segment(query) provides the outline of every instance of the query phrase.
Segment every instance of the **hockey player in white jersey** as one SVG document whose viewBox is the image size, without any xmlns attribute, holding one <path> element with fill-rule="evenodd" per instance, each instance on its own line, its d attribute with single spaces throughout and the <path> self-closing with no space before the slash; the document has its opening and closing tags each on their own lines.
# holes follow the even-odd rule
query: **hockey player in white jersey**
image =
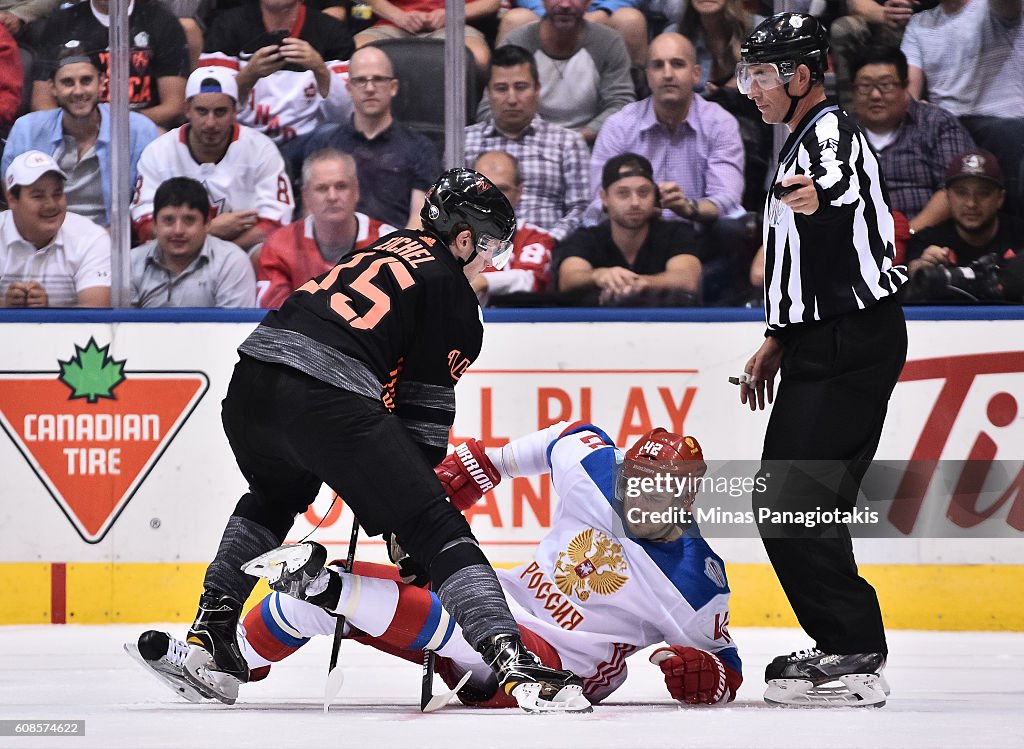
<svg viewBox="0 0 1024 749">
<path fill-rule="evenodd" d="M 561 423 L 490 450 L 475 440 L 462 444 L 435 469 L 455 506 L 464 511 L 502 479 L 548 472 L 559 498 L 550 530 L 538 545 L 530 563 L 497 572 L 526 646 L 550 667 L 569 669 L 583 677 L 583 694 L 592 704 L 602 701 L 626 680 L 626 658 L 638 649 L 664 642 L 649 658 L 663 671 L 669 694 L 681 703 L 711 705 L 733 701 L 742 680 L 740 658 L 728 630 L 728 586 L 723 563 L 688 520 L 695 493 L 685 479 L 704 475 L 706 468 L 698 441 L 659 429 L 650 431 L 623 454 L 602 430 L 591 425 Z M 430 591 L 390 579 L 379 565 L 355 565 L 356 575 L 318 561 L 297 572 L 277 566 L 273 551 L 257 564 L 277 591 L 248 612 L 240 629 L 240 646 L 255 680 L 272 664 L 298 649 L 312 636 L 334 632 L 334 612 L 345 615 L 353 638 L 416 662 L 425 647 L 438 653 L 437 670 L 451 687 L 468 671 L 472 677 L 458 694 L 464 704 L 506 708 L 517 703 L 499 687 L 491 671 Z M 172 671 L 177 642 L 163 633 L 149 632 L 139 642 L 152 668 Z M 647 486 L 659 476 L 671 480 L 669 491 L 654 492 Z M 325 559 L 320 545 L 307 543 L 281 549 L 313 548 L 315 557 Z"/>
<path fill-rule="evenodd" d="M 283 159 L 274 143 L 267 136 L 236 122 L 238 91 L 234 73 L 225 67 L 204 67 L 193 71 L 186 84 L 188 123 L 157 138 L 144 149 L 138 163 L 138 177 L 130 211 L 136 231 L 144 242 L 152 237 L 153 198 L 161 183 L 173 177 L 189 177 L 202 183 L 209 193 L 212 209 L 210 233 L 247 250 L 260 243 L 275 229 L 290 222 L 295 208 L 291 185 Z"/>
</svg>

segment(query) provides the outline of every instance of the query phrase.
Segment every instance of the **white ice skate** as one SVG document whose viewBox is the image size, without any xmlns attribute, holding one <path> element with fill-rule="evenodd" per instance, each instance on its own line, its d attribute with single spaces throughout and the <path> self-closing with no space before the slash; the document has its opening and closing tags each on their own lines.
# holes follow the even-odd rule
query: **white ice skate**
<svg viewBox="0 0 1024 749">
<path fill-rule="evenodd" d="M 181 697 L 193 703 L 199 703 L 213 699 L 213 695 L 185 680 L 183 673 L 184 661 L 189 649 L 187 644 L 163 632 L 149 630 L 142 634 L 137 643 L 124 643 L 124 649 L 128 655 L 146 671 Z"/>
<path fill-rule="evenodd" d="M 299 598 L 303 597 L 306 585 L 318 576 L 326 563 L 326 549 L 320 544 L 312 541 L 278 547 L 247 562 L 241 569 L 247 574 L 265 579 L 273 590 Z"/>
<path fill-rule="evenodd" d="M 518 685 L 512 689 L 511 694 L 516 700 L 520 708 L 527 712 L 540 714 L 557 713 L 591 713 L 593 709 L 589 701 L 584 697 L 582 687 L 574 684 L 564 686 L 553 696 L 549 698 L 544 696 L 546 685 L 538 682 L 531 682 Z"/>
</svg>

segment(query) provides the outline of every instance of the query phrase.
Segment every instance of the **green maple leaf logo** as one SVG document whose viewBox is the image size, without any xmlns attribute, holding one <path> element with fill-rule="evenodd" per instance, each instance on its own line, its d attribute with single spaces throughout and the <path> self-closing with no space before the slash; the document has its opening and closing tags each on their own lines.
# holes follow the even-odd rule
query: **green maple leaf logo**
<svg viewBox="0 0 1024 749">
<path fill-rule="evenodd" d="M 76 345 L 76 355 L 67 361 L 58 360 L 61 368 L 61 373 L 58 379 L 73 391 L 68 399 L 87 398 L 89 403 L 96 403 L 98 398 L 117 399 L 112 390 L 126 379 L 123 370 L 126 359 L 118 361 L 106 355 L 110 345 L 100 348 L 91 337 L 85 349 Z"/>
</svg>

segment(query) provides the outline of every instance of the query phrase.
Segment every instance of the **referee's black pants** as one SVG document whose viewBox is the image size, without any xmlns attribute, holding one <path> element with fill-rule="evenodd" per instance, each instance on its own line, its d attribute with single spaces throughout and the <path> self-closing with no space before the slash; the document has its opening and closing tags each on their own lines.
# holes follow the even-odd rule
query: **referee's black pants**
<svg viewBox="0 0 1024 749">
<path fill-rule="evenodd" d="M 801 461 L 766 493 L 754 493 L 754 504 L 789 509 L 851 509 L 861 481 L 877 449 L 889 399 L 906 359 L 907 337 L 902 307 L 896 299 L 888 298 L 871 307 L 822 322 L 796 325 L 784 340 L 781 381 L 765 436 L 762 471 L 769 465 Z M 800 624 L 821 650 L 834 654 L 888 652 L 876 591 L 858 573 L 848 526 L 840 523 L 807 534 L 779 532 L 779 527 L 760 526 L 764 546 Z M 839 464 L 841 479 L 814 476 L 815 471 Z"/>
</svg>

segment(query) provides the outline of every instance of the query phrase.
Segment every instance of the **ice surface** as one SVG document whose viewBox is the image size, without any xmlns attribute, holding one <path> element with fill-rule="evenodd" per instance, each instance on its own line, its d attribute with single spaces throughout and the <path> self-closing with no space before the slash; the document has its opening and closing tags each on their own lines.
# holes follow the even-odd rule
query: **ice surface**
<svg viewBox="0 0 1024 749">
<path fill-rule="evenodd" d="M 121 646 L 151 626 L 183 634 L 183 625 L 146 625 L 0 627 L 0 719 L 85 719 L 85 737 L 0 737 L 0 747 L 227 749 L 237 747 L 381 749 L 464 749 L 556 747 L 567 749 L 685 747 L 723 749 L 731 747 L 924 749 L 973 747 L 1019 749 L 1024 745 L 1024 633 L 889 632 L 891 655 L 887 675 L 894 693 L 883 709 L 773 709 L 761 702 L 763 667 L 776 654 L 811 645 L 800 631 L 779 629 L 733 629 L 745 666 L 746 679 L 736 703 L 726 708 L 681 708 L 669 699 L 659 671 L 640 653 L 629 659 L 630 677 L 608 703 L 587 716 L 530 716 L 516 710 L 484 711 L 453 705 L 429 716 L 418 713 L 419 668 L 350 642 L 344 644 L 341 659 L 347 677 L 336 706 L 325 716 L 320 705 L 330 644 L 327 637 L 313 643 L 274 670 L 268 680 L 243 687 L 237 705 L 188 704 L 134 665 Z"/>
</svg>

